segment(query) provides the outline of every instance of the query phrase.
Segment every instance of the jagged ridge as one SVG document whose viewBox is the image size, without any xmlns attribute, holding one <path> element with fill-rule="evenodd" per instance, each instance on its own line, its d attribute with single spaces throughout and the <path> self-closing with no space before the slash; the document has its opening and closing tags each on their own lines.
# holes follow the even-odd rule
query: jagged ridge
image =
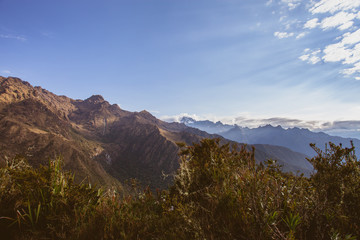
<svg viewBox="0 0 360 240">
<path fill-rule="evenodd" d="M 179 123 L 166 123 L 156 118 L 147 111 L 135 112 L 125 111 L 115 104 L 111 104 L 99 95 L 95 95 L 85 100 L 76 100 L 63 96 L 58 96 L 40 87 L 34 87 L 18 78 L 8 78 L 0 77 L 0 162 L 17 154 L 24 154 L 34 166 L 45 162 L 57 155 L 62 154 L 65 162 L 65 168 L 73 170 L 80 181 L 87 175 L 92 182 L 109 185 L 118 184 L 129 178 L 136 178 L 152 187 L 164 187 L 167 182 L 162 179 L 162 173 L 171 174 L 178 168 L 178 153 L 179 149 L 176 142 L 184 142 L 189 145 L 203 138 L 210 138 L 219 137 Z M 268 158 L 276 158 L 286 165 L 286 161 L 276 156 L 274 148 L 270 146 L 256 152 L 257 161 L 263 161 Z M 298 161 L 305 161 L 303 155 L 286 150 L 289 157 Z M 309 169 L 298 167 L 302 164 L 296 164 L 291 167 L 285 166 L 289 170 L 296 169 L 307 173 Z"/>
</svg>

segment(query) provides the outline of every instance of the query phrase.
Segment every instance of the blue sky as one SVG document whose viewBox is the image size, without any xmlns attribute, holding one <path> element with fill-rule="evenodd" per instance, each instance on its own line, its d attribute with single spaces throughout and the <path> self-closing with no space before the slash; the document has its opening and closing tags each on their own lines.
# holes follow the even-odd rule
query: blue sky
<svg viewBox="0 0 360 240">
<path fill-rule="evenodd" d="M 176 119 L 176 116 L 188 115 L 201 119 L 221 120 L 251 126 L 260 125 L 267 121 L 274 124 L 271 119 L 280 119 L 285 127 L 298 126 L 313 129 L 329 129 L 341 125 L 341 129 L 360 130 L 360 0 L 126 0 L 0 0 L 0 75 L 20 77 L 34 85 L 39 85 L 57 94 L 66 95 L 75 99 L 84 99 L 94 94 L 100 94 L 111 103 L 117 103 L 124 109 L 131 111 L 148 110 L 156 116 L 165 119 Z"/>
</svg>

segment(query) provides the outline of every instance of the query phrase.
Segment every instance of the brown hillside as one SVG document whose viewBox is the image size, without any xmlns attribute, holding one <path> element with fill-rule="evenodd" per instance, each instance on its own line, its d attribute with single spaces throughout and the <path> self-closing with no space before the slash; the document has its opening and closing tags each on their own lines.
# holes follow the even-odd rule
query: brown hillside
<svg viewBox="0 0 360 240">
<path fill-rule="evenodd" d="M 40 87 L 33 87 L 28 83 L 17 78 L 10 77 L 8 78 L 0 77 L 0 162 L 4 162 L 18 154 L 24 155 L 33 165 L 44 164 L 51 158 L 60 155 L 64 158 L 65 168 L 74 171 L 79 181 L 88 176 L 92 182 L 104 185 L 113 185 L 130 178 L 136 178 L 152 187 L 164 187 L 168 181 L 163 181 L 162 174 L 172 174 L 178 167 L 178 153 L 179 149 L 175 142 L 184 142 L 189 145 L 205 137 L 209 138 L 218 137 L 194 128 L 187 127 L 183 124 L 163 122 L 146 111 L 138 112 L 131 112 L 123 110 L 116 104 L 112 105 L 99 95 L 95 95 L 85 100 L 76 100 L 63 96 L 56 95 Z M 256 154 L 258 162 L 269 158 L 277 158 L 273 155 L 258 150 Z M 296 160 L 305 159 L 303 155 L 292 152 L 291 158 Z M 263 149 L 272 150 L 271 145 Z M 283 159 L 279 159 L 282 164 L 287 162 Z"/>
</svg>

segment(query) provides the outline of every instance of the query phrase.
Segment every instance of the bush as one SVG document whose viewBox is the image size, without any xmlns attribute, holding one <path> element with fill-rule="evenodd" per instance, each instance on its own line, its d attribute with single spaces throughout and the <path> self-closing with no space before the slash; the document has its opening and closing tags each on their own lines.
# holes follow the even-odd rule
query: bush
<svg viewBox="0 0 360 240">
<path fill-rule="evenodd" d="M 1 225 L 1 232 L 10 232 L 12 236 L 22 235 L 36 239 L 37 237 L 56 238 L 67 238 L 73 234 L 80 219 L 86 218 L 94 209 L 100 198 L 101 189 L 92 188 L 90 184 L 78 184 L 74 183 L 74 176 L 68 172 L 62 173 L 61 168 L 61 158 L 49 162 L 49 166 L 41 166 L 37 169 L 31 168 L 24 158 L 18 157 L 8 163 L 6 167 L 0 170 L 1 183 L 0 186 L 0 216 L 7 216 L 2 218 Z"/>
<path fill-rule="evenodd" d="M 300 181 L 307 182 L 304 178 L 282 173 L 274 161 L 267 161 L 266 166 L 255 164 L 254 149 L 249 153 L 244 146 L 237 150 L 237 146 L 220 145 L 218 140 L 211 140 L 207 139 L 198 144 L 183 149 L 181 166 L 175 179 L 175 183 L 172 192 L 181 202 L 181 206 L 186 206 L 180 210 L 201 239 L 287 239 L 294 235 L 300 220 L 295 197 L 302 194 L 303 188 L 296 188 L 296 184 L 301 185 Z"/>
<path fill-rule="evenodd" d="M 198 144 L 191 146 L 182 145 L 180 169 L 175 174 L 173 186 L 167 190 L 152 192 L 148 189 L 142 190 L 135 188 L 131 195 L 127 195 L 115 189 L 104 191 L 87 183 L 76 183 L 72 174 L 61 170 L 61 158 L 51 161 L 48 166 L 41 166 L 35 169 L 28 165 L 25 159 L 18 157 L 0 169 L 0 237 L 7 239 L 335 239 L 356 239 L 355 236 L 360 236 L 360 164 L 355 155 L 354 148 L 343 148 L 330 143 L 330 148 L 323 152 L 312 145 L 319 155 L 309 160 L 313 165 L 315 170 L 310 178 L 282 172 L 275 161 L 270 160 L 265 163 L 255 164 L 254 149 L 248 152 L 244 146 L 221 144 L 219 139 L 204 139 Z"/>
<path fill-rule="evenodd" d="M 158 192 L 154 195 L 149 189 L 126 196 L 115 189 L 104 191 L 100 188 L 91 187 L 91 184 L 81 183 L 74 183 L 74 176 L 69 172 L 62 172 L 61 167 L 62 162 L 60 158 L 49 162 L 49 166 L 41 166 L 35 170 L 28 164 L 24 158 L 17 157 L 4 168 L 0 169 L 0 237 L 7 239 L 173 239 L 179 236 L 184 239 L 192 238 L 174 224 L 182 221 L 172 211 L 166 191 Z"/>
<path fill-rule="evenodd" d="M 313 210 L 316 215 L 313 220 L 313 228 L 317 228 L 318 236 L 323 237 L 324 233 L 331 232 L 345 236 L 348 232 L 355 236 L 360 236 L 360 163 L 356 157 L 353 144 L 351 148 L 343 148 L 332 143 L 329 143 L 330 148 L 322 151 L 314 145 L 311 145 L 318 154 L 317 156 L 309 160 L 313 165 L 316 171 L 311 177 L 311 183 L 314 189 L 313 197 L 315 201 L 315 205 Z"/>
<path fill-rule="evenodd" d="M 323 153 L 313 145 L 311 146 L 318 152 L 318 156 L 308 160 L 314 165 L 315 173 L 309 178 L 281 172 L 275 161 L 270 160 L 263 164 L 255 164 L 254 149 L 250 152 L 246 151 L 244 145 L 238 150 L 238 146 L 220 145 L 218 140 L 205 139 L 198 144 L 188 147 L 183 145 L 181 166 L 176 176 L 171 196 L 178 200 L 177 209 L 188 225 L 187 229 L 196 233 L 199 239 L 350 239 L 354 236 L 360 236 L 359 198 L 360 194 L 360 165 L 354 153 L 354 148 L 343 148 L 330 143 L 330 149 Z"/>
</svg>

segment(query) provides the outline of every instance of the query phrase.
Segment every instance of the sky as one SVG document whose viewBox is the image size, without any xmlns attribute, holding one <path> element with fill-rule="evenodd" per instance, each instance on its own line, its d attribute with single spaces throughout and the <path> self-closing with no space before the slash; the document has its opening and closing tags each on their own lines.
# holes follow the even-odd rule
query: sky
<svg viewBox="0 0 360 240">
<path fill-rule="evenodd" d="M 74 99 L 85 99 L 95 94 L 100 94 L 111 103 L 130 111 L 140 111 L 144 109 L 163 120 L 175 120 L 184 115 L 200 119 L 220 120 L 224 122 L 253 127 L 267 123 L 280 124 L 285 127 L 304 127 L 314 130 L 334 131 L 349 136 L 360 133 L 360 0 L 31 0 L 0 0 L 0 75 L 18 77 L 36 86 L 40 86 L 56 94 L 65 95 Z"/>
</svg>

